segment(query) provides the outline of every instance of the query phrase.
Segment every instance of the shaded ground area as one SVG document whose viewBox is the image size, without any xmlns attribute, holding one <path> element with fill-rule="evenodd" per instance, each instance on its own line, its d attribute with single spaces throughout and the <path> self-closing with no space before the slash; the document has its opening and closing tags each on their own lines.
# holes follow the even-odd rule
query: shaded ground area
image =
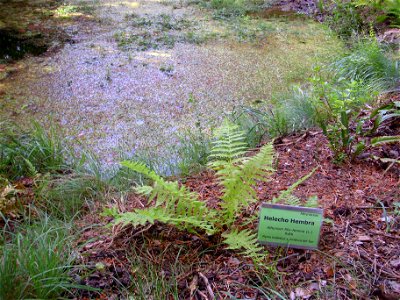
<svg viewBox="0 0 400 300">
<path fill-rule="evenodd" d="M 231 21 L 214 20 L 209 11 L 179 2 L 139 1 L 70 1 L 58 7 L 53 14 L 59 25 L 72 39 L 56 54 L 27 58 L 13 65 L 7 77 L 0 82 L 1 116 L 23 124 L 32 117 L 47 123 L 56 122 L 62 126 L 73 143 L 82 142 L 99 154 L 105 162 L 112 163 L 119 159 L 121 150 L 129 155 L 146 151 L 156 152 L 165 156 L 172 151 L 168 148 L 177 143 L 177 134 L 183 134 L 194 129 L 196 123 L 201 122 L 204 128 L 210 128 L 219 123 L 223 116 L 237 106 L 250 104 L 256 101 L 270 99 L 273 93 L 284 90 L 290 83 L 302 81 L 311 73 L 313 64 L 335 54 L 340 44 L 324 27 L 310 20 L 299 19 L 246 17 Z"/>
<path fill-rule="evenodd" d="M 88 229 L 83 233 L 82 242 L 92 239 L 82 250 L 82 262 L 93 266 L 94 272 L 80 282 L 102 288 L 104 297 L 111 298 L 127 286 L 135 293 L 142 274 L 139 270 L 145 266 L 147 261 L 156 266 L 158 274 L 170 285 L 176 284 L 178 291 L 160 295 L 164 300 L 177 293 L 180 299 L 212 299 L 211 294 L 219 298 L 256 299 L 266 299 L 277 297 L 278 293 L 285 299 L 398 299 L 400 292 L 399 286 L 400 280 L 399 244 L 400 214 L 394 203 L 400 199 L 399 165 L 395 166 L 384 172 L 387 166 L 364 160 L 351 164 L 337 165 L 332 163 L 332 153 L 327 146 L 328 142 L 318 130 L 301 135 L 296 135 L 277 141 L 277 171 L 268 183 L 260 184 L 256 187 L 260 202 L 250 207 L 243 216 L 256 215 L 262 201 L 268 201 L 290 186 L 298 178 L 307 174 L 317 166 L 316 173 L 296 190 L 295 195 L 302 199 L 317 194 L 326 217 L 331 219 L 333 224 L 328 223 L 323 226 L 319 251 L 266 248 L 266 255 L 271 267 L 271 273 L 259 272 L 252 262 L 225 250 L 213 239 L 201 238 L 178 232 L 174 229 L 160 224 L 137 229 L 114 227 L 112 237 L 106 229 Z M 200 194 L 201 198 L 211 206 L 217 206 L 220 189 L 212 172 L 208 171 L 186 179 L 184 184 Z M 131 194 L 127 199 L 117 202 L 121 211 L 127 211 L 145 206 L 146 200 Z M 81 226 L 97 223 L 105 224 L 111 220 L 95 218 L 91 215 L 82 221 Z M 141 282 L 148 287 L 147 294 L 155 295 L 154 282 Z M 102 272 L 94 267 L 98 262 L 105 268 Z M 256 222 L 249 226 L 256 230 Z M 142 263 L 133 263 L 138 260 Z"/>
</svg>

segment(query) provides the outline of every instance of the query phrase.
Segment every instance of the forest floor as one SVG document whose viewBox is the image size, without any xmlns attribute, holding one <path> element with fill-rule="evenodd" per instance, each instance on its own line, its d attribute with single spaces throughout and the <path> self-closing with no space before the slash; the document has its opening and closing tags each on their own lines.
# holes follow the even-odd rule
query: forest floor
<svg viewBox="0 0 400 300">
<path fill-rule="evenodd" d="M 339 165 L 332 162 L 332 154 L 326 139 L 320 131 L 309 131 L 305 133 L 286 137 L 275 141 L 278 163 L 276 172 L 267 183 L 261 183 L 256 186 L 259 201 L 250 207 L 243 215 L 257 215 L 262 201 L 267 202 L 294 183 L 299 178 L 306 175 L 316 168 L 315 174 L 296 189 L 295 195 L 304 200 L 313 195 L 318 196 L 319 204 L 324 210 L 324 216 L 333 222 L 323 224 L 318 251 L 265 247 L 265 255 L 270 266 L 270 273 L 261 273 L 252 262 L 227 250 L 213 240 L 192 236 L 161 224 L 138 229 L 114 227 L 110 236 L 110 229 L 89 227 L 82 235 L 82 263 L 92 266 L 93 272 L 80 283 L 102 288 L 104 300 L 120 295 L 121 284 L 134 286 L 144 276 L 138 269 L 152 266 L 170 285 L 177 284 L 179 299 L 213 299 L 212 294 L 218 298 L 243 299 L 398 299 L 400 292 L 400 250 L 398 246 L 400 239 L 400 209 L 395 210 L 395 202 L 400 199 L 400 169 L 398 165 L 384 171 L 388 167 L 366 159 Z M 200 198 L 212 206 L 217 206 L 221 190 L 212 171 L 205 171 L 197 175 L 186 178 L 182 184 L 199 193 Z M 132 194 L 117 204 L 121 212 L 144 207 L 147 200 Z M 107 225 L 111 218 L 98 218 L 98 214 L 89 214 L 79 223 L 82 227 L 98 224 Z M 142 284 L 151 292 L 154 282 L 143 280 Z M 131 262 L 135 256 L 145 260 L 137 266 Z M 96 270 L 96 263 L 101 263 L 106 269 Z M 167 293 L 159 299 L 170 299 Z M 249 227 L 256 230 L 256 222 Z"/>
<path fill-rule="evenodd" d="M 0 65 L 1 116 L 21 122 L 28 120 L 27 116 L 55 121 L 67 129 L 71 140 L 96 140 L 87 144 L 106 154 L 104 160 L 115 161 L 120 144 L 135 141 L 135 147 L 158 147 L 171 141 L 172 133 L 187 130 L 201 118 L 202 124 L 208 124 L 236 106 L 271 97 L 274 88 L 300 81 L 308 76 L 313 64 L 330 56 L 343 46 L 319 24 L 301 19 L 260 18 L 224 25 L 197 7 L 183 6 L 176 2 L 96 1 L 96 7 L 88 2 L 77 11 L 69 6 L 53 7 L 67 37 L 57 31 L 49 33 L 54 43 L 54 36 L 67 43 L 63 49 L 57 41 L 44 56 L 27 58 L 21 61 Z M 71 272 L 75 281 L 83 285 L 99 288 L 101 292 L 76 291 L 81 299 L 287 299 L 400 299 L 400 208 L 395 206 L 400 200 L 400 164 L 389 165 L 366 158 L 336 165 L 326 139 L 318 129 L 275 139 L 277 158 L 276 173 L 265 183 L 255 186 L 259 201 L 248 208 L 242 215 L 257 217 L 261 202 L 267 202 L 315 168 L 316 172 L 296 189 L 295 195 L 304 200 L 316 194 L 324 214 L 332 222 L 324 222 L 318 251 L 265 247 L 267 267 L 260 269 L 249 260 L 219 244 L 218 238 L 198 237 L 161 224 L 135 229 L 128 227 L 106 227 L 113 219 L 100 216 L 105 203 L 97 203 L 95 208 L 87 207 L 87 213 L 76 222 L 81 233 L 76 245 L 79 268 Z M 212 171 L 205 171 L 179 180 L 212 206 L 217 206 L 221 190 Z M 113 199 L 106 206 L 117 205 L 121 212 L 146 207 L 147 200 L 133 194 Z M 400 149 L 396 145 L 375 150 L 399 158 Z M 391 135 L 400 134 L 399 124 L 393 123 L 388 129 Z M 29 190 L 32 182 L 23 179 L 19 184 Z M 197 100 L 196 108 L 188 99 L 192 93 Z M 242 226 L 255 230 L 257 221 Z M 392 100 L 399 100 L 398 95 L 392 95 Z M 24 24 L 33 30 L 38 27 Z M 0 29 L 9 26 L 0 23 Z"/>
</svg>

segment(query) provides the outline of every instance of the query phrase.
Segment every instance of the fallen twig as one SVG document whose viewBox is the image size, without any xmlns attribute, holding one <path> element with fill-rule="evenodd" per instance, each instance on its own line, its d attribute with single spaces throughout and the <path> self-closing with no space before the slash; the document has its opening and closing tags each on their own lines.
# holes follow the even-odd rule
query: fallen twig
<svg viewBox="0 0 400 300">
<path fill-rule="evenodd" d="M 207 277 L 203 274 L 200 272 L 198 273 L 199 275 L 203 280 L 206 286 L 208 293 L 210 297 L 210 299 L 215 299 L 215 296 L 213 292 Z"/>
</svg>

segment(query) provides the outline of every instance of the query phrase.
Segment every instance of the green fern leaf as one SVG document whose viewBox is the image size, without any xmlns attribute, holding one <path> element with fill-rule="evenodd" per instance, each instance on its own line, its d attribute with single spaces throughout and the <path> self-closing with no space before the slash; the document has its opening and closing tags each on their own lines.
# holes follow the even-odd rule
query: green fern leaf
<svg viewBox="0 0 400 300">
<path fill-rule="evenodd" d="M 240 250 L 242 255 L 249 257 L 255 261 L 260 262 L 263 258 L 265 256 L 261 253 L 263 249 L 257 242 L 257 235 L 249 230 L 245 230 L 239 231 L 236 228 L 228 233 L 225 233 L 222 235 L 224 239 L 224 243 L 228 245 L 226 249 L 235 250 Z"/>
<path fill-rule="evenodd" d="M 142 186 L 135 189 L 137 193 L 148 197 L 149 202 L 156 200 L 154 207 L 141 210 L 138 209 L 133 212 L 123 213 L 115 217 L 114 223 L 121 223 L 125 225 L 130 224 L 134 226 L 144 225 L 148 222 L 153 223 L 157 221 L 168 224 L 174 225 L 180 229 L 185 229 L 193 233 L 197 229 L 204 230 L 209 234 L 214 233 L 213 223 L 211 221 L 215 214 L 208 210 L 204 202 L 198 200 L 198 194 L 189 191 L 185 186 L 179 186 L 178 182 L 167 181 L 148 168 L 145 164 L 137 162 L 127 161 L 122 161 L 122 165 L 146 176 L 155 182 L 152 186 Z"/>
<path fill-rule="evenodd" d="M 314 196 L 309 197 L 304 206 L 307 207 L 315 208 L 318 207 L 318 197 L 314 195 Z"/>
<path fill-rule="evenodd" d="M 209 159 L 216 160 L 220 160 L 232 163 L 232 161 L 244 155 L 247 148 L 247 144 L 245 142 L 245 133 L 239 130 L 239 127 L 231 122 L 226 118 L 223 125 L 217 129 L 214 134 L 215 141 L 212 144 L 211 154 L 209 155 Z"/>
<path fill-rule="evenodd" d="M 244 133 L 240 131 L 238 127 L 226 120 L 223 125 L 216 132 L 216 141 L 211 151 L 209 166 L 215 170 L 218 177 L 223 188 L 223 195 L 221 198 L 222 202 L 221 206 L 223 210 L 224 218 L 227 223 L 232 223 L 238 211 L 256 200 L 256 194 L 252 186 L 259 180 L 266 180 L 273 171 L 274 151 L 272 143 L 261 148 L 258 154 L 252 157 L 243 157 L 246 148 L 244 143 L 245 137 Z"/>
<path fill-rule="evenodd" d="M 300 206 L 301 204 L 301 200 L 297 197 L 293 195 L 290 195 L 286 196 L 284 200 L 284 204 L 294 206 Z M 276 199 L 275 200 L 274 198 L 273 203 L 276 203 Z"/>
<path fill-rule="evenodd" d="M 141 209 L 137 209 L 132 212 L 123 213 L 114 215 L 115 219 L 114 220 L 115 224 L 131 225 L 135 227 L 140 226 L 146 225 L 147 223 L 154 224 L 155 221 L 158 221 L 162 223 L 173 225 L 179 229 L 183 230 L 185 229 L 192 233 L 197 233 L 193 228 L 200 228 L 204 230 L 209 233 L 213 233 L 214 231 L 213 226 L 207 222 L 199 219 L 194 216 L 174 215 L 160 207 L 151 207 L 153 208 Z"/>
<path fill-rule="evenodd" d="M 289 188 L 282 192 L 280 194 L 278 197 L 273 199 L 272 202 L 275 203 L 284 203 L 289 204 L 288 201 L 290 202 L 293 198 L 292 194 L 295 189 L 301 184 L 313 175 L 317 168 L 314 168 L 310 173 L 301 178 L 296 182 L 289 187 Z"/>
</svg>

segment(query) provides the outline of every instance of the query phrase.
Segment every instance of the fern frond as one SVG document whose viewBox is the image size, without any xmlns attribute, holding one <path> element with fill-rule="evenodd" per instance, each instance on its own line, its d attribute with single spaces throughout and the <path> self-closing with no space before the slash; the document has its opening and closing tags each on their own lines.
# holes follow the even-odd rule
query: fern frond
<svg viewBox="0 0 400 300">
<path fill-rule="evenodd" d="M 137 162 L 127 161 L 122 161 L 122 165 L 131 169 L 148 177 L 155 182 L 152 186 L 142 186 L 135 189 L 137 193 L 148 197 L 149 202 L 156 200 L 155 207 L 142 210 L 137 209 L 133 212 L 120 214 L 115 217 L 115 223 L 122 223 L 125 225 L 129 223 L 135 226 L 143 225 L 147 222 L 152 223 L 156 220 L 165 223 L 174 225 L 181 229 L 185 229 L 194 232 L 196 228 L 204 230 L 209 234 L 215 232 L 211 221 L 214 216 L 213 212 L 209 211 L 204 202 L 198 200 L 198 194 L 191 192 L 184 186 L 179 186 L 178 182 L 167 181 L 148 168 L 145 164 Z"/>
<path fill-rule="evenodd" d="M 260 148 L 258 153 L 245 161 L 241 167 L 242 171 L 241 175 L 243 180 L 249 184 L 252 185 L 256 183 L 256 180 L 264 181 L 268 180 L 270 175 L 275 171 L 273 167 L 274 160 L 275 158 L 275 154 L 272 142 Z"/>
<path fill-rule="evenodd" d="M 146 225 L 148 222 L 152 224 L 157 220 L 161 222 L 169 219 L 169 216 L 163 212 L 162 208 L 149 208 L 145 209 L 137 209 L 132 212 L 128 212 L 120 214 L 114 214 L 114 224 L 122 224 L 123 226 L 130 225 L 134 227 L 141 225 Z"/>
<path fill-rule="evenodd" d="M 291 199 L 293 200 L 292 195 L 293 191 L 301 184 L 309 178 L 314 174 L 318 167 L 316 167 L 308 174 L 301 178 L 296 182 L 289 187 L 289 188 L 282 192 L 280 194 L 277 198 L 273 198 L 272 203 L 287 203 L 287 201 Z"/>
<path fill-rule="evenodd" d="M 215 130 L 214 136 L 215 140 L 212 144 L 211 154 L 209 156 L 209 160 L 215 160 L 224 161 L 232 163 L 232 161 L 244 155 L 247 148 L 247 144 L 245 142 L 245 133 L 239 129 L 239 127 L 231 122 L 226 118 L 221 127 Z"/>
<path fill-rule="evenodd" d="M 145 165 L 144 163 L 133 161 L 126 160 L 121 162 L 121 165 L 130 169 L 134 171 L 144 175 L 155 182 L 162 181 L 164 180 L 152 170 Z"/>
<path fill-rule="evenodd" d="M 306 207 L 314 208 L 318 207 L 318 197 L 314 195 L 314 196 L 309 197 L 304 205 Z"/>
<path fill-rule="evenodd" d="M 249 257 L 255 261 L 260 262 L 264 256 L 262 252 L 263 248 L 258 244 L 257 239 L 257 235 L 249 230 L 245 230 L 239 231 L 236 228 L 228 233 L 221 234 L 224 239 L 224 243 L 228 245 L 226 249 L 235 250 L 240 250 L 242 255 Z"/>
<path fill-rule="evenodd" d="M 301 200 L 297 197 L 293 195 L 290 195 L 286 196 L 284 200 L 284 204 L 294 206 L 300 206 L 301 204 Z"/>
<path fill-rule="evenodd" d="M 259 180 L 265 180 L 267 174 L 273 172 L 274 151 L 272 143 L 261 148 L 258 154 L 252 157 L 243 157 L 246 149 L 245 135 L 236 124 L 232 124 L 229 120 L 225 120 L 222 126 L 215 133 L 216 140 L 213 144 L 211 151 L 209 166 L 215 170 L 218 177 L 223 188 L 222 204 L 221 204 L 225 221 L 229 223 L 233 222 L 237 212 L 242 208 L 248 206 L 250 203 L 255 201 L 256 194 L 252 186 Z"/>
<path fill-rule="evenodd" d="M 218 165 L 219 169 L 216 170 L 216 174 L 219 179 L 221 184 L 223 187 L 223 195 L 221 198 L 223 202 L 221 205 L 224 210 L 227 220 L 232 222 L 237 212 L 242 208 L 247 206 L 256 199 L 256 193 L 252 187 L 256 182 L 258 180 L 267 180 L 269 175 L 274 171 L 273 166 L 274 156 L 273 143 L 263 146 L 257 155 L 249 158 L 243 158 L 240 163 L 225 163 L 219 162 Z M 215 167 L 216 163 L 211 165 Z"/>
<path fill-rule="evenodd" d="M 131 225 L 135 227 L 140 226 L 146 225 L 147 223 L 154 224 L 155 221 L 158 221 L 162 223 L 173 225 L 179 229 L 183 230 L 185 229 L 192 233 L 196 233 L 195 228 L 199 228 L 204 230 L 208 233 L 213 233 L 215 228 L 205 220 L 201 220 L 195 216 L 186 215 L 184 214 L 180 215 L 178 214 L 174 215 L 160 207 L 151 207 L 153 208 L 141 209 L 137 209 L 132 212 L 123 213 L 114 215 L 115 218 L 114 221 L 115 224 Z"/>
</svg>

